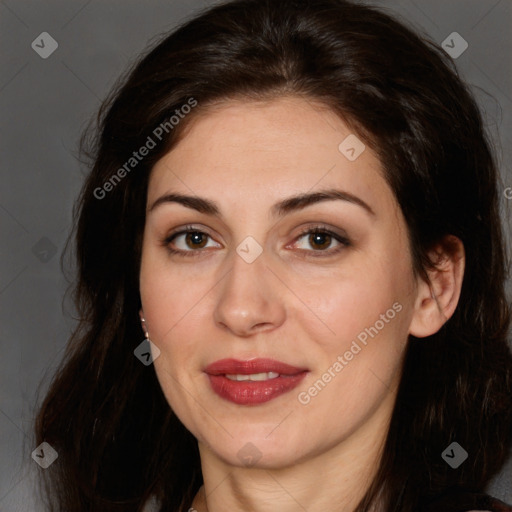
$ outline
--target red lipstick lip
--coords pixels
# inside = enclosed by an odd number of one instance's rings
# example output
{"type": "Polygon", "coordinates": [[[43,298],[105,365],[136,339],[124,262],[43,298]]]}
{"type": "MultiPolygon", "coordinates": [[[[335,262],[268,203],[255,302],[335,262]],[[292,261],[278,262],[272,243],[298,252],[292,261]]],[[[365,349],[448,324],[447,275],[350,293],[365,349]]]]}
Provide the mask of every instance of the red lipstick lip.
{"type": "Polygon", "coordinates": [[[275,372],[281,375],[292,376],[307,371],[307,369],[293,366],[276,360],[265,358],[256,358],[249,360],[225,359],[219,360],[207,366],[204,371],[209,375],[217,376],[219,375],[234,374],[247,375],[259,373],[275,372]]]}
{"type": "Polygon", "coordinates": [[[222,359],[207,366],[204,371],[208,378],[211,390],[223,399],[238,405],[251,406],[259,405],[272,400],[295,389],[310,371],[308,369],[296,367],[276,360],[263,358],[256,358],[250,360],[222,359]],[[226,375],[247,375],[272,372],[280,374],[276,377],[263,380],[250,380],[238,381],[226,375]]]}

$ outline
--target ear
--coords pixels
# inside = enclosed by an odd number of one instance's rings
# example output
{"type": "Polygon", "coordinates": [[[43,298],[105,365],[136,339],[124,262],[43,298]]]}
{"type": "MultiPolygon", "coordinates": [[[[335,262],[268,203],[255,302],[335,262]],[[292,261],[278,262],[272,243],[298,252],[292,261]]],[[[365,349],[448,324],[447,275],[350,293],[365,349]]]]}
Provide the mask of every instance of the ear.
{"type": "Polygon", "coordinates": [[[462,240],[452,235],[446,237],[429,252],[429,256],[435,268],[427,271],[428,281],[418,276],[415,305],[409,333],[418,338],[429,336],[439,331],[446,321],[453,315],[459,300],[463,280],[465,264],[465,253],[462,240]]]}

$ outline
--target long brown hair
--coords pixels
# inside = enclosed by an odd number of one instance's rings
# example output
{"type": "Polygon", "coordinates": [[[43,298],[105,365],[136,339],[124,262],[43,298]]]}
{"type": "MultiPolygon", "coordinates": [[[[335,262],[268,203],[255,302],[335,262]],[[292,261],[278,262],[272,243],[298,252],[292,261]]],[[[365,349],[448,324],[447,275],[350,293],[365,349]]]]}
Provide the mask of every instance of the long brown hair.
{"type": "Polygon", "coordinates": [[[398,395],[379,471],[356,512],[366,512],[378,497],[386,511],[411,512],[452,486],[481,491],[507,458],[512,436],[512,359],[506,337],[511,315],[504,291],[507,266],[499,214],[498,175],[492,148],[472,93],[459,77],[453,63],[435,43],[421,37],[379,9],[344,0],[235,0],[208,8],[176,29],[152,49],[122,78],[101,108],[96,125],[83,142],[94,161],[75,210],[77,277],[74,296],[80,320],[35,421],[36,442],[48,441],[60,456],[44,473],[49,511],[139,511],[151,495],[158,497],[162,511],[177,512],[188,508],[202,481],[197,443],[168,406],[152,367],[145,367],[132,353],[144,338],[138,318],[140,303],[138,278],[148,179],[152,166],[185,135],[187,123],[216,102],[230,98],[267,99],[291,94],[318,100],[340,115],[366,144],[376,151],[407,222],[415,270],[423,276],[430,265],[428,250],[450,233],[463,241],[467,260],[461,296],[455,313],[439,332],[420,342],[410,336],[398,395]],[[471,455],[458,469],[450,468],[440,454],[454,440],[471,455]],[[146,144],[150,136],[156,146],[134,166],[126,166],[134,151],[146,144]],[[168,120],[192,100],[198,104],[175,125],[168,120]],[[167,126],[157,138],[156,128],[167,126]]]}

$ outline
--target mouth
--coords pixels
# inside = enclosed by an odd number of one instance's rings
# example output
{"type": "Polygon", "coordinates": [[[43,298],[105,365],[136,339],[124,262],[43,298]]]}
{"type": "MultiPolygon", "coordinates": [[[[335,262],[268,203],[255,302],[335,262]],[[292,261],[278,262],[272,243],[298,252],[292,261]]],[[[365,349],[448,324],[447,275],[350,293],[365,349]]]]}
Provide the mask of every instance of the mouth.
{"type": "Polygon", "coordinates": [[[269,359],[256,358],[244,361],[232,359],[225,359],[217,361],[207,366],[204,370],[208,377],[212,390],[222,398],[236,404],[243,405],[257,405],[274,399],[294,389],[308,373],[307,369],[289,365],[285,363],[269,359]]]}

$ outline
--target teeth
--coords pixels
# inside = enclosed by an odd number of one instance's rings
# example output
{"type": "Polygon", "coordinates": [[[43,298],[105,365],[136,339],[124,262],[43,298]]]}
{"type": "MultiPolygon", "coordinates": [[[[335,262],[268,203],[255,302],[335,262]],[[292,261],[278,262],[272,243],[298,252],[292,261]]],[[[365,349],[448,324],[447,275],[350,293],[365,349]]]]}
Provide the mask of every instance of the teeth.
{"type": "Polygon", "coordinates": [[[279,373],[273,372],[265,372],[263,373],[251,374],[247,375],[237,374],[225,374],[226,378],[235,381],[261,381],[278,378],[279,373]]]}

